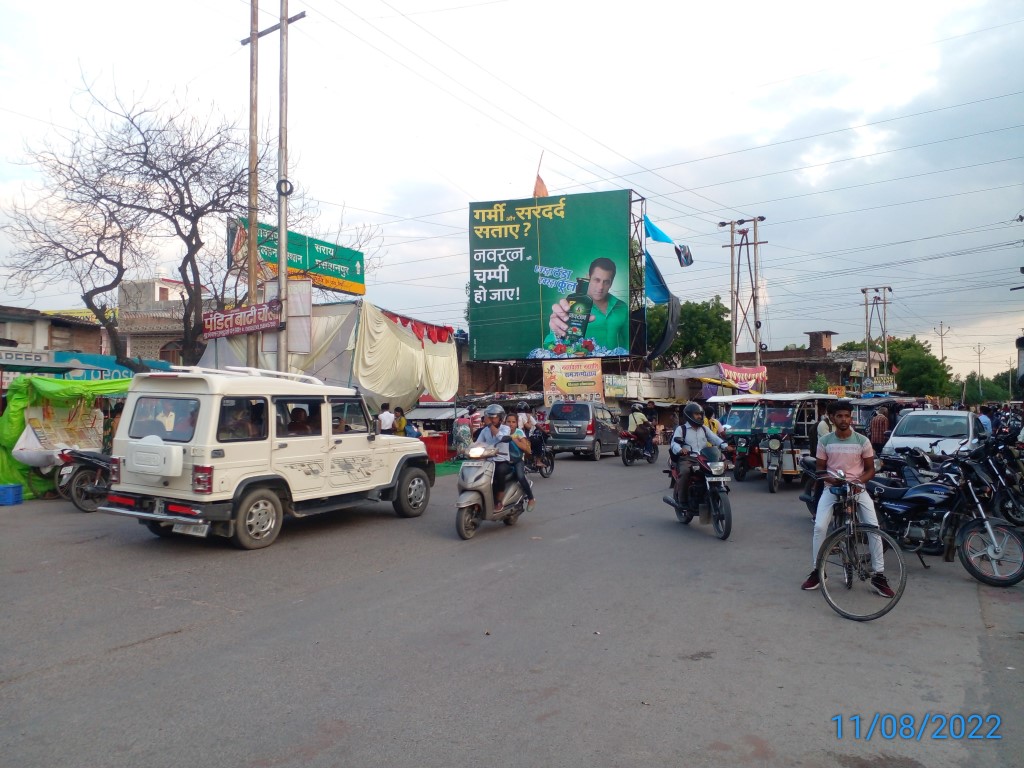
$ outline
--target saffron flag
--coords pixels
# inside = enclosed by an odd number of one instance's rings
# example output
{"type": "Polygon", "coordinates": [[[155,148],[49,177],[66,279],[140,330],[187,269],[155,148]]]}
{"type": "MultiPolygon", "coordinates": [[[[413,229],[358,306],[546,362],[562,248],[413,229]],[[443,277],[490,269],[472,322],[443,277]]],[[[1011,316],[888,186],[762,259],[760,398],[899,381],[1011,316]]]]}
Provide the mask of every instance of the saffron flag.
{"type": "Polygon", "coordinates": [[[693,258],[688,246],[674,243],[670,237],[651,222],[645,213],[644,218],[645,231],[647,238],[645,253],[653,257],[675,257],[682,268],[693,264],[693,258]]]}
{"type": "Polygon", "coordinates": [[[536,177],[533,195],[535,197],[545,197],[549,196],[549,193],[545,183],[538,173],[536,177]]]}

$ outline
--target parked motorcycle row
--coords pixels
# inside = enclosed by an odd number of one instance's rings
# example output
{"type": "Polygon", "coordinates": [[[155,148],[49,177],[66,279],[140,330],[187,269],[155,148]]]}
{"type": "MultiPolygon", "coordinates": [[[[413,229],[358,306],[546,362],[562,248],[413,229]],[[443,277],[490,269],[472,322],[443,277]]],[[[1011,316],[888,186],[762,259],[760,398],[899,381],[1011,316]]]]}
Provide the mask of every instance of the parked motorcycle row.
{"type": "MultiPolygon", "coordinates": [[[[1024,468],[1016,453],[1016,435],[1005,431],[970,449],[965,445],[955,455],[932,456],[917,448],[899,449],[895,455],[883,455],[874,478],[865,485],[874,500],[880,528],[895,539],[904,551],[916,554],[924,568],[929,568],[923,555],[942,556],[945,562],[952,562],[955,554],[971,576],[986,584],[1007,588],[1024,580],[1024,532],[1015,527],[1024,525],[1024,468]]],[[[804,500],[813,519],[822,488],[812,456],[802,459],[804,500]]]]}

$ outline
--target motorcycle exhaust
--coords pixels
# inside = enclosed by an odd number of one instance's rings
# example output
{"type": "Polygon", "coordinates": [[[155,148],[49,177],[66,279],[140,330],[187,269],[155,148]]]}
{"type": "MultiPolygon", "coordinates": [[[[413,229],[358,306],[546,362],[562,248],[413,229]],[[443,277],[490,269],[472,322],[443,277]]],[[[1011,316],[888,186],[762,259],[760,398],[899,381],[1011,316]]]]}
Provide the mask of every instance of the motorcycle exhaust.
{"type": "Polygon", "coordinates": [[[669,505],[675,509],[679,509],[673,497],[669,496],[663,496],[663,502],[669,505]]]}

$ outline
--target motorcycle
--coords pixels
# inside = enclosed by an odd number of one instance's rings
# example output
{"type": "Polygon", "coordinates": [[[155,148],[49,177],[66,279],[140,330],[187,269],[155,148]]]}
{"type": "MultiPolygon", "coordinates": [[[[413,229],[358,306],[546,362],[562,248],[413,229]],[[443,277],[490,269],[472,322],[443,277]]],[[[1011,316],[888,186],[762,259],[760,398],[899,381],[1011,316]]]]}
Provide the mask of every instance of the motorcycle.
{"type": "Polygon", "coordinates": [[[548,446],[547,436],[539,427],[535,427],[531,433],[531,444],[535,446],[540,445],[540,451],[532,459],[524,461],[524,468],[527,474],[538,473],[544,478],[548,478],[553,474],[555,459],[554,451],[548,446]]]}
{"type": "MultiPolygon", "coordinates": [[[[693,517],[701,512],[701,524],[711,522],[716,535],[724,541],[731,533],[732,522],[728,483],[731,478],[726,474],[727,464],[720,449],[712,446],[706,446],[698,455],[691,454],[671,462],[671,468],[663,471],[669,474],[674,495],[663,497],[663,501],[674,508],[679,522],[689,524],[693,517]],[[687,484],[687,502],[683,501],[683,489],[680,477],[680,461],[689,461],[692,465],[687,484]]],[[[682,438],[675,438],[676,444],[683,444],[682,438]]]]}
{"type": "Polygon", "coordinates": [[[1000,432],[995,435],[976,449],[981,457],[981,462],[995,479],[995,491],[992,501],[993,514],[1017,526],[1024,526],[1024,490],[1021,486],[1020,466],[1019,459],[1013,447],[1016,442],[1016,436],[1000,432]]]}
{"type": "Polygon", "coordinates": [[[522,513],[526,510],[527,500],[520,485],[511,472],[506,480],[505,493],[502,511],[496,511],[493,488],[493,481],[497,463],[486,460],[497,455],[497,448],[475,443],[468,451],[469,458],[462,463],[457,482],[458,497],[456,503],[456,531],[464,541],[474,536],[480,524],[485,521],[500,521],[509,526],[515,525],[522,513]]]}
{"type": "Polygon", "coordinates": [[[619,451],[622,462],[626,466],[630,466],[639,460],[646,460],[649,464],[654,463],[658,458],[660,452],[656,443],[650,453],[645,453],[646,444],[634,433],[621,429],[619,437],[619,451]]]}
{"type": "Polygon", "coordinates": [[[111,456],[98,452],[67,449],[60,456],[66,462],[59,471],[57,486],[59,493],[66,492],[76,508],[85,513],[92,513],[105,501],[110,487],[110,472],[112,465],[111,456]]]}
{"type": "Polygon", "coordinates": [[[916,553],[924,567],[928,568],[921,554],[942,555],[945,562],[952,562],[954,550],[962,565],[974,579],[993,586],[1008,587],[1024,580],[1024,539],[1013,526],[1003,520],[986,515],[985,506],[994,496],[995,482],[981,462],[985,449],[983,445],[966,456],[952,455],[937,468],[938,475],[935,480],[908,487],[901,479],[881,478],[871,480],[865,485],[875,502],[880,527],[894,538],[904,550],[916,553]]]}

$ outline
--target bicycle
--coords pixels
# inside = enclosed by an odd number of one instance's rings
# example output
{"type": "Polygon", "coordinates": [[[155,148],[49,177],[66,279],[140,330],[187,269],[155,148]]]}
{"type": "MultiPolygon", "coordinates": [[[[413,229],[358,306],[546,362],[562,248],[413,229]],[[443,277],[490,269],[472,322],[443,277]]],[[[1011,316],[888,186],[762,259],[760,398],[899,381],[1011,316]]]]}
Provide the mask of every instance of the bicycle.
{"type": "Polygon", "coordinates": [[[819,552],[816,567],[823,595],[830,607],[845,618],[857,621],[871,621],[884,615],[895,607],[905,590],[907,575],[905,564],[899,545],[893,538],[876,526],[858,522],[857,509],[857,495],[865,490],[863,485],[847,480],[843,472],[829,472],[828,476],[841,482],[828,488],[835,497],[832,524],[819,552]],[[872,577],[877,574],[873,566],[872,550],[881,554],[884,574],[894,594],[891,598],[882,597],[872,584],[872,577]]]}

